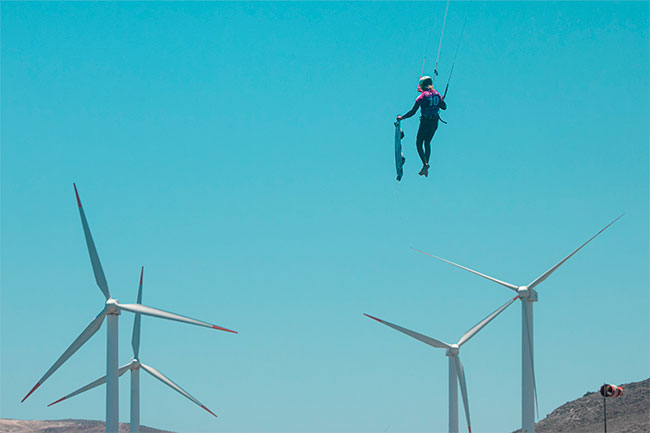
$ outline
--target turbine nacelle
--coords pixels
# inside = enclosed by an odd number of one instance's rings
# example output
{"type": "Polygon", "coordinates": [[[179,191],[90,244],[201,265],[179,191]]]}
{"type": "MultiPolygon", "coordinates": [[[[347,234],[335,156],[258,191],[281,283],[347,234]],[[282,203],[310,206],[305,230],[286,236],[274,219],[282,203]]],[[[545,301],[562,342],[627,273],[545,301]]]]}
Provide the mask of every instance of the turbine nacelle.
{"type": "Polygon", "coordinates": [[[452,344],[451,343],[450,348],[448,348],[446,352],[446,356],[450,356],[449,357],[453,356],[457,356],[459,352],[459,345],[457,344],[452,344]]]}
{"type": "Polygon", "coordinates": [[[538,298],[537,292],[532,288],[528,286],[519,286],[517,289],[517,293],[519,298],[523,300],[526,299],[530,302],[537,302],[538,298]]]}
{"type": "Polygon", "coordinates": [[[106,300],[105,307],[105,314],[110,315],[120,315],[120,311],[119,306],[117,299],[110,298],[106,300]]]}

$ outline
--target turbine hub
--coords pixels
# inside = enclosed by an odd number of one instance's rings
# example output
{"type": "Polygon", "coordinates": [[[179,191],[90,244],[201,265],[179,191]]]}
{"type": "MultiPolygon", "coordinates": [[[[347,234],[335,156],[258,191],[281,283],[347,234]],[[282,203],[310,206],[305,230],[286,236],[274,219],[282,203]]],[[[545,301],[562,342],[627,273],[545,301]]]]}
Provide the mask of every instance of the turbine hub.
{"type": "Polygon", "coordinates": [[[528,287],[526,286],[520,286],[519,288],[518,286],[517,292],[520,299],[524,299],[529,297],[530,291],[528,287]]]}
{"type": "Polygon", "coordinates": [[[131,361],[130,369],[133,370],[139,369],[141,364],[139,360],[140,359],[134,358],[131,361]]]}
{"type": "Polygon", "coordinates": [[[454,356],[458,355],[459,351],[459,346],[456,344],[452,344],[450,349],[447,349],[446,356],[454,356]]]}
{"type": "Polygon", "coordinates": [[[118,307],[118,303],[117,299],[109,298],[106,302],[105,308],[106,314],[119,315],[120,315],[120,311],[118,307]]]}

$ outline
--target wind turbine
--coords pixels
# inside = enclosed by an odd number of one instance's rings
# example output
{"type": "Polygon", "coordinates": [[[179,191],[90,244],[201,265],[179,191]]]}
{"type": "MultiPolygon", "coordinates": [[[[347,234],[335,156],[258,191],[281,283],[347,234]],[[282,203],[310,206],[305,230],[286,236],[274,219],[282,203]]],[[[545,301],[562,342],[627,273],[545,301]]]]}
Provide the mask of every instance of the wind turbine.
{"type": "Polygon", "coordinates": [[[456,344],[449,344],[439,340],[435,339],[364,313],[364,315],[433,347],[446,349],[446,355],[449,359],[448,366],[449,364],[449,433],[458,433],[458,388],[457,381],[460,386],[468,429],[471,433],[471,426],[469,406],[465,380],[464,369],[459,357],[459,348],[477,333],[518,298],[514,297],[478,323],[464,334],[456,344]]]}
{"type": "Polygon", "coordinates": [[[24,401],[38,388],[88,340],[99,330],[105,317],[107,318],[107,353],[106,376],[106,433],[118,433],[119,424],[118,385],[118,318],[122,310],[156,317],[188,323],[233,333],[237,332],[219,326],[139,304],[119,304],[117,299],[112,299],[108,286],[77,190],[76,185],[73,184],[90,259],[96,282],[106,299],[104,307],[100,312],[64,352],[21,401],[24,401]]]}
{"type": "Polygon", "coordinates": [[[535,433],[535,410],[537,406],[537,395],[534,368],[533,347],[533,315],[532,304],[538,301],[538,295],[535,287],[545,280],[563,264],[587,244],[621,218],[624,214],[621,214],[602,229],[555,265],[541,275],[526,286],[518,286],[495,278],[434,255],[415,249],[417,251],[492,281],[516,292],[522,306],[522,429],[522,433],[535,433]]]}
{"type": "MultiPolygon", "coordinates": [[[[156,378],[193,402],[217,418],[215,414],[170,379],[154,368],[140,362],[139,355],[141,320],[141,313],[135,313],[134,324],[132,339],[133,357],[130,362],[118,369],[118,376],[122,376],[127,371],[131,370],[131,407],[130,432],[137,433],[140,431],[139,377],[139,373],[141,368],[156,378]]],[[[48,405],[48,407],[94,388],[106,382],[106,375],[48,405]]],[[[142,267],[137,299],[137,303],[141,304],[142,299],[143,277],[143,269],[142,267]]]]}

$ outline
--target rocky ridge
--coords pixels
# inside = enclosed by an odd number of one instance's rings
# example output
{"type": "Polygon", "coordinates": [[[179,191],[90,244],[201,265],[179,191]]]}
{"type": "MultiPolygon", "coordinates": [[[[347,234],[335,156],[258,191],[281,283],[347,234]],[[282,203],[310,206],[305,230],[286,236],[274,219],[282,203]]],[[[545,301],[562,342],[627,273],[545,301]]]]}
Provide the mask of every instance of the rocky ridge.
{"type": "MultiPolygon", "coordinates": [[[[616,398],[607,398],[606,406],[607,410],[607,433],[650,433],[650,378],[646,380],[619,385],[623,386],[623,395],[616,398]]],[[[603,397],[596,391],[587,393],[574,401],[568,402],[556,409],[536,424],[536,433],[595,433],[604,432],[603,415],[603,397]]],[[[520,429],[513,433],[521,433],[520,429]]]]}
{"type": "MultiPolygon", "coordinates": [[[[0,419],[0,433],[105,433],[105,425],[103,421],[67,419],[63,420],[28,420],[0,419]]],[[[143,433],[173,433],[173,432],[141,426],[139,430],[143,433]]],[[[120,423],[119,430],[120,433],[129,433],[129,423],[120,423]]]]}

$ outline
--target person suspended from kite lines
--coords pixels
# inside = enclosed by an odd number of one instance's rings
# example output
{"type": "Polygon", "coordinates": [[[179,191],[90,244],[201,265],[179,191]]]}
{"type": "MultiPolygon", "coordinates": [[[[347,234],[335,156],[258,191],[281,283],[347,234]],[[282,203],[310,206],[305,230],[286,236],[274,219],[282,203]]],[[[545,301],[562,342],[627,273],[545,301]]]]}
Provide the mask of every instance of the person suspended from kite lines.
{"type": "Polygon", "coordinates": [[[423,164],[423,166],[418,175],[428,177],[429,161],[431,150],[430,144],[438,127],[439,117],[439,109],[446,110],[447,105],[438,91],[433,88],[433,79],[429,76],[424,76],[420,78],[418,89],[421,93],[417,98],[412,109],[403,115],[396,116],[398,121],[412,117],[419,109],[421,110],[420,123],[416,138],[416,147],[423,164]]]}

